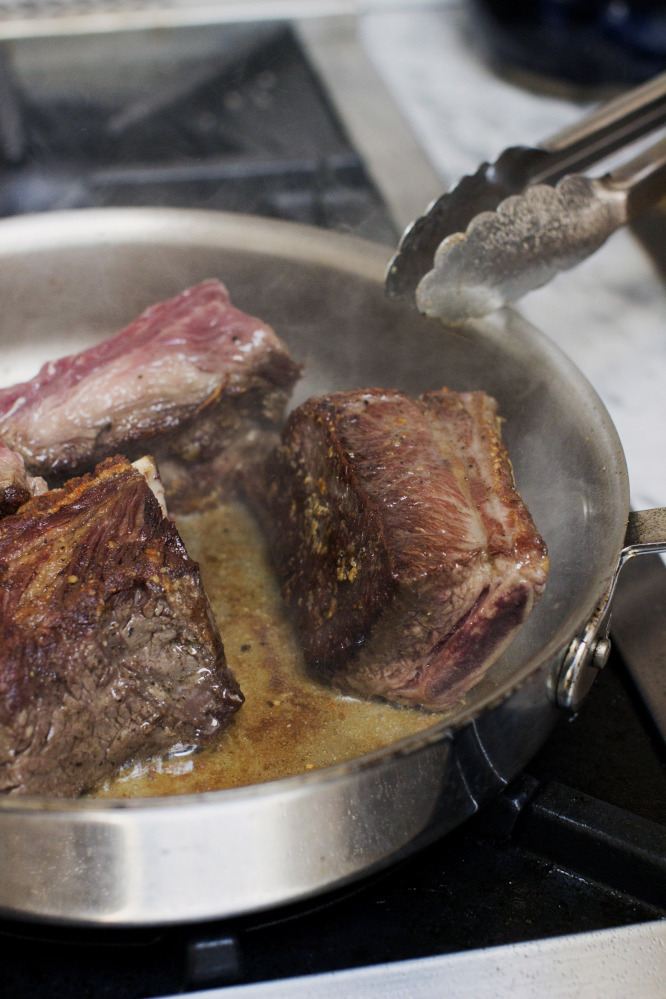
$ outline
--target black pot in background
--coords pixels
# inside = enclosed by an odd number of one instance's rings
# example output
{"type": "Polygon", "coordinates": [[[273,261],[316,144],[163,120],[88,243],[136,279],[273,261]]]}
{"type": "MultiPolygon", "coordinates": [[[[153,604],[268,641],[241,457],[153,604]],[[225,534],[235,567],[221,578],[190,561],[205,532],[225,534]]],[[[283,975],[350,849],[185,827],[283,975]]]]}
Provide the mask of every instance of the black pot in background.
{"type": "Polygon", "coordinates": [[[666,70],[666,9],[662,0],[471,0],[483,28],[484,42],[492,58],[502,66],[520,69],[538,75],[582,85],[605,85],[638,83],[666,70]]]}

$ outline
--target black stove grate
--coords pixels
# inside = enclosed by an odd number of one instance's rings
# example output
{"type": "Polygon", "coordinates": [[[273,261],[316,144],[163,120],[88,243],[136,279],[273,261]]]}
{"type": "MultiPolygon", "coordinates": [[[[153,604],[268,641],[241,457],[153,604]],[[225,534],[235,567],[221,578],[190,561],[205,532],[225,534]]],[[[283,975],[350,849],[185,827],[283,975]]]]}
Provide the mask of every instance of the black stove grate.
{"type": "Polygon", "coordinates": [[[6,60],[0,74],[0,149],[1,156],[0,216],[69,208],[143,205],[200,208],[258,214],[340,230],[394,244],[398,236],[381,199],[368,178],[364,163],[352,145],[290,30],[285,28],[249,54],[219,62],[209,56],[171,76],[160,70],[146,76],[137,87],[114,102],[105,86],[73,87],[73,94],[32,92],[6,60]]]}

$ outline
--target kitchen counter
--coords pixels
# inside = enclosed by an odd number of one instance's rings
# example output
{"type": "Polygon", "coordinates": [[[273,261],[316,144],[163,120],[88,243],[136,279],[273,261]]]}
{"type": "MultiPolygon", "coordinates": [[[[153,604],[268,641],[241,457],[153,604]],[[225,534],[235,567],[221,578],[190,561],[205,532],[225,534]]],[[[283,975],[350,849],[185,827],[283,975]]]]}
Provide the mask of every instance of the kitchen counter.
{"type": "MultiPolygon", "coordinates": [[[[476,27],[467,5],[460,0],[434,4],[397,5],[378,2],[364,4],[359,26],[362,45],[419,140],[444,190],[485,160],[494,160],[507,145],[534,144],[582,116],[587,106],[565,98],[534,92],[496,75],[484,61],[476,27]]],[[[617,231],[598,252],[573,271],[560,275],[549,285],[526,296],[518,307],[521,313],[556,342],[582,370],[600,394],[615,423],[627,457],[633,506],[642,509],[666,503],[666,286],[658,265],[666,266],[666,255],[652,257],[632,231],[617,231]]],[[[666,244],[666,217],[656,210],[643,224],[651,242],[666,244]]]]}

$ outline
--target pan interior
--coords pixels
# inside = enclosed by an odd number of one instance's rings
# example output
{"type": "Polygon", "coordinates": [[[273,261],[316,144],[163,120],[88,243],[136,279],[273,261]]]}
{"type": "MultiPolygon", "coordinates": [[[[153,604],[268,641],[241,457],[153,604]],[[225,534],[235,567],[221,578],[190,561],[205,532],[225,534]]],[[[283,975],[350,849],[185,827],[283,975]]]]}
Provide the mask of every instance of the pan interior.
{"type": "Polygon", "coordinates": [[[624,534],[628,497],[624,458],[611,421],[589,384],[553,344],[510,311],[455,332],[385,299],[383,273],[390,249],[285,223],[208,213],[134,209],[69,213],[13,220],[0,225],[0,293],[3,306],[0,328],[0,381],[5,385],[31,376],[44,361],[73,352],[119,329],[149,305],[209,276],[224,280],[236,305],[270,323],[306,369],[293,404],[312,394],[352,387],[397,387],[413,394],[445,385],[457,390],[483,389],[498,399],[517,484],[550,551],[551,572],[546,593],[518,638],[467,699],[461,717],[480,711],[557,651],[565,648],[595,607],[613,571],[624,534]]]}

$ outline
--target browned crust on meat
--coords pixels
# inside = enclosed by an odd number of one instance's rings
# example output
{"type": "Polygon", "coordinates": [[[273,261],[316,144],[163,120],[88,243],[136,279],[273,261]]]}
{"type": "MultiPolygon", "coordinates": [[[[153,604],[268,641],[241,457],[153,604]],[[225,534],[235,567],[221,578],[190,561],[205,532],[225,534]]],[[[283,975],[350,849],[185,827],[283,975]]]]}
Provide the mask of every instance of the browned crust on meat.
{"type": "Polygon", "coordinates": [[[336,399],[327,400],[311,399],[291,415],[280,446],[268,464],[257,508],[267,510],[266,528],[275,540],[277,562],[284,582],[283,593],[304,639],[308,660],[321,662],[347,655],[385,605],[394,586],[389,555],[377,506],[360,484],[354,462],[340,433],[336,399]],[[270,524],[280,525],[275,532],[270,524]]]}
{"type": "Polygon", "coordinates": [[[81,628],[94,627],[111,596],[141,585],[148,590],[172,591],[175,580],[196,568],[189,558],[172,522],[164,520],[162,512],[140,473],[124,458],[117,456],[101,462],[96,472],[70,480],[62,489],[55,489],[33,499],[0,526],[0,567],[12,565],[11,586],[5,588],[0,600],[3,618],[10,618],[20,627],[39,627],[44,620],[44,599],[59,612],[63,628],[78,632],[81,628]],[[124,524],[114,522],[113,531],[108,531],[109,517],[114,513],[119,492],[124,496],[124,524]],[[54,557],[52,541],[63,529],[72,540],[62,551],[62,558],[54,557]],[[127,532],[127,539],[122,539],[123,525],[127,532]],[[90,566],[94,566],[100,571],[91,573],[90,566]]]}
{"type": "Polygon", "coordinates": [[[283,434],[283,441],[269,465],[265,520],[283,583],[283,593],[295,617],[309,663],[345,690],[439,709],[463,696],[494,661],[525,619],[544,588],[548,566],[546,547],[516,489],[495,401],[482,392],[457,393],[445,388],[412,399],[400,391],[376,389],[335,393],[324,399],[310,399],[292,415],[283,434]]]}
{"type": "Polygon", "coordinates": [[[198,566],[189,558],[174,524],[166,518],[143,476],[122,456],[105,460],[95,471],[29,501],[0,526],[0,790],[22,793],[76,794],[110,775],[116,767],[136,755],[145,756],[181,741],[199,741],[212,735],[243,701],[237,683],[226,665],[223,645],[200,581],[198,566]]]}

